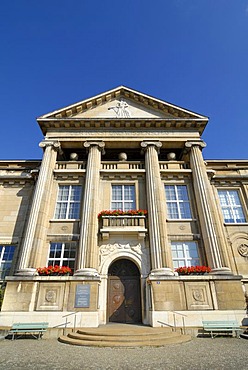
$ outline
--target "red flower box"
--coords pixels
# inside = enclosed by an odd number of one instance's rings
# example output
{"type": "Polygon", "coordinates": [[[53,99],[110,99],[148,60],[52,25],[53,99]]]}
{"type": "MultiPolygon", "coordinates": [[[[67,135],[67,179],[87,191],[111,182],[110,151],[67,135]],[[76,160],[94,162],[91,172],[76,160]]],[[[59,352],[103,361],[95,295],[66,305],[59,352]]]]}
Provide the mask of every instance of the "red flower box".
{"type": "Polygon", "coordinates": [[[185,267],[180,267],[174,270],[180,275],[201,275],[206,274],[210,272],[211,272],[211,268],[206,266],[192,266],[188,267],[184,266],[185,267]]]}
{"type": "Polygon", "coordinates": [[[57,265],[53,266],[51,265],[47,267],[37,268],[37,271],[40,276],[59,276],[70,275],[72,272],[71,268],[67,266],[59,266],[57,265]]]}

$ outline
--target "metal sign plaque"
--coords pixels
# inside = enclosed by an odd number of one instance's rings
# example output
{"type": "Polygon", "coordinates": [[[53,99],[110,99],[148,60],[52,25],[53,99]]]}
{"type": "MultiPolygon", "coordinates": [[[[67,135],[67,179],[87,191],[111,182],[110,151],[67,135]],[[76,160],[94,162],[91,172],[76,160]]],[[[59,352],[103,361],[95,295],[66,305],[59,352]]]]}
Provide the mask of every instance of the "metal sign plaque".
{"type": "Polygon", "coordinates": [[[90,306],[90,285],[88,284],[77,284],[76,287],[75,299],[75,303],[74,307],[77,308],[85,308],[90,306]]]}

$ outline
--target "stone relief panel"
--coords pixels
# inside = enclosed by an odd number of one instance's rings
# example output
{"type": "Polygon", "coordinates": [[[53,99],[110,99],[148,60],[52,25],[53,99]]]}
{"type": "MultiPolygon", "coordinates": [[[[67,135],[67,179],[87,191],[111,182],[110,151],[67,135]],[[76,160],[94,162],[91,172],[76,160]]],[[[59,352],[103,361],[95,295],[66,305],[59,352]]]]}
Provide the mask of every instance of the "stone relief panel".
{"type": "Polygon", "coordinates": [[[211,296],[209,284],[208,282],[185,282],[185,288],[187,304],[188,310],[198,310],[213,309],[212,299],[211,296]]]}
{"type": "Polygon", "coordinates": [[[64,283],[40,283],[36,310],[39,311],[62,311],[65,285],[64,283]]]}
{"type": "Polygon", "coordinates": [[[140,243],[136,244],[131,244],[129,243],[125,244],[117,243],[112,244],[105,244],[100,246],[99,250],[100,262],[99,260],[100,269],[101,273],[107,273],[110,263],[117,258],[124,258],[128,257],[133,260],[137,262],[140,268],[141,274],[147,275],[150,271],[150,265],[148,257],[148,249],[143,246],[140,243]]]}

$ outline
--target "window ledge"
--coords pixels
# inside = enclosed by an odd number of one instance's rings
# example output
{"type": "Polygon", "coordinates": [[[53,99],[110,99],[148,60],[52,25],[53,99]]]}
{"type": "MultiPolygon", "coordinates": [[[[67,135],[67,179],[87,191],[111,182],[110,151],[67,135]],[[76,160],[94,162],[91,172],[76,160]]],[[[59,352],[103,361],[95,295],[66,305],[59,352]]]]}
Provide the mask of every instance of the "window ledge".
{"type": "Polygon", "coordinates": [[[234,226],[248,226],[248,222],[244,222],[240,223],[230,222],[231,223],[224,222],[225,227],[226,226],[231,226],[229,225],[234,226]]]}
{"type": "Polygon", "coordinates": [[[56,223],[63,222],[71,222],[80,221],[80,219],[50,219],[50,222],[58,222],[56,223]]]}
{"type": "Polygon", "coordinates": [[[193,218],[189,219],[171,219],[167,218],[166,221],[169,222],[193,222],[191,221],[196,222],[197,220],[195,219],[191,219],[193,218]]]}

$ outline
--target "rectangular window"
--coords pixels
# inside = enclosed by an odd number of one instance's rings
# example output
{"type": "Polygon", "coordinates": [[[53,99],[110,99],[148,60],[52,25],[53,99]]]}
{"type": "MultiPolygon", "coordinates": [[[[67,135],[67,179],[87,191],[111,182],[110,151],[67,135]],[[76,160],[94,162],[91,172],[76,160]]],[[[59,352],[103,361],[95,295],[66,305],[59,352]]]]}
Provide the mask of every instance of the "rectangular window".
{"type": "Polygon", "coordinates": [[[223,215],[225,223],[242,223],[246,222],[246,220],[244,214],[239,196],[239,194],[237,190],[218,190],[218,193],[222,210],[223,215]]]}
{"type": "Polygon", "coordinates": [[[0,245],[0,279],[4,279],[7,275],[9,275],[13,258],[15,249],[15,246],[6,246],[0,245]]]}
{"type": "Polygon", "coordinates": [[[185,185],[165,185],[166,202],[167,206],[168,218],[171,219],[191,219],[192,217],[190,208],[190,204],[188,195],[187,186],[185,185]]]}
{"type": "Polygon", "coordinates": [[[174,268],[182,267],[185,266],[189,267],[190,266],[195,266],[200,265],[200,259],[199,257],[197,243],[195,242],[172,242],[171,245],[172,252],[172,256],[174,268]]]}
{"type": "Polygon", "coordinates": [[[78,219],[79,217],[80,212],[81,190],[81,186],[73,185],[60,185],[59,188],[56,206],[55,215],[55,219],[78,219]]]}
{"type": "Polygon", "coordinates": [[[48,266],[52,265],[53,266],[57,265],[60,266],[69,266],[73,271],[75,266],[76,252],[76,247],[75,243],[50,243],[50,248],[48,260],[48,266]]]}
{"type": "Polygon", "coordinates": [[[133,185],[112,185],[112,194],[111,209],[114,210],[121,210],[126,211],[136,209],[135,194],[135,186],[133,185]]]}

